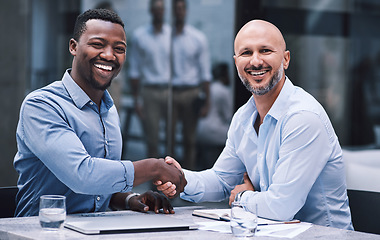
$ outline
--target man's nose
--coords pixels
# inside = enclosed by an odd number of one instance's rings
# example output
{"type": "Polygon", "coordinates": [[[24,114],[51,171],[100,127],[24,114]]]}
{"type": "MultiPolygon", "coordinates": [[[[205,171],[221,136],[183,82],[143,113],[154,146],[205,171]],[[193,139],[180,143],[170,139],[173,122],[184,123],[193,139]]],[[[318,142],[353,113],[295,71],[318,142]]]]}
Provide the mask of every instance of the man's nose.
{"type": "Polygon", "coordinates": [[[250,62],[251,65],[254,66],[259,67],[257,66],[262,66],[263,62],[263,60],[260,54],[256,52],[254,52],[251,57],[250,62]]]}
{"type": "Polygon", "coordinates": [[[100,55],[101,58],[108,61],[114,61],[116,59],[113,48],[110,46],[108,46],[104,48],[100,55]]]}

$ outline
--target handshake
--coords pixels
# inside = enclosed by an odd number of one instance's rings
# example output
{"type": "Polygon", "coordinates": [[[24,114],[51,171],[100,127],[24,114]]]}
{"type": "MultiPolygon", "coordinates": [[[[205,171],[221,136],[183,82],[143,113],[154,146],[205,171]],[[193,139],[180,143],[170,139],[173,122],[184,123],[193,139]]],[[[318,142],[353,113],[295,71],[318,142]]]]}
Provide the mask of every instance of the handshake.
{"type": "Polygon", "coordinates": [[[184,174],[180,165],[176,160],[171,157],[167,157],[164,159],[157,159],[151,158],[133,162],[135,170],[135,175],[134,184],[135,186],[147,181],[152,180],[155,185],[156,185],[158,190],[164,193],[168,198],[174,198],[178,196],[180,192],[183,192],[187,182],[185,178],[184,174]]]}
{"type": "Polygon", "coordinates": [[[162,192],[169,198],[173,198],[177,197],[180,193],[184,191],[184,187],[186,186],[187,182],[185,178],[184,174],[180,165],[174,158],[167,156],[165,159],[165,163],[169,165],[173,166],[181,172],[181,178],[179,184],[175,184],[175,182],[159,180],[154,181],[153,184],[156,185],[157,189],[158,190],[162,192]],[[177,188],[178,185],[178,190],[177,188]]]}

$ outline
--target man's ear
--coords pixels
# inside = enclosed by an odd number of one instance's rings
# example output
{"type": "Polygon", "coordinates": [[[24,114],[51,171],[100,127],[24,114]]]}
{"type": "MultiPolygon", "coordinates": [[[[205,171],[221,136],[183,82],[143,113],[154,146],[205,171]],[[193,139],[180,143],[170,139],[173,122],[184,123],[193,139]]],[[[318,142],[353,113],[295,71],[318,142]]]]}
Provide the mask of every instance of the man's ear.
{"type": "Polygon", "coordinates": [[[284,53],[284,70],[285,70],[289,67],[290,61],[290,51],[288,50],[287,49],[284,53]]]}
{"type": "Polygon", "coordinates": [[[71,54],[71,55],[76,56],[76,54],[78,43],[75,39],[71,38],[69,42],[69,50],[71,54]]]}

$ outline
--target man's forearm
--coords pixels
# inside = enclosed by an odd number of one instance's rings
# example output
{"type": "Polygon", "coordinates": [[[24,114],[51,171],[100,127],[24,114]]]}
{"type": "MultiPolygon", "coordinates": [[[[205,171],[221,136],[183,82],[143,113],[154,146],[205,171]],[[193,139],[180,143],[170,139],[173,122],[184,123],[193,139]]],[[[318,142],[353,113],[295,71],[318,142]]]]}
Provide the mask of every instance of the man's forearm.
{"type": "Polygon", "coordinates": [[[134,186],[136,186],[148,181],[152,181],[158,177],[158,171],[157,171],[159,167],[157,163],[157,161],[161,161],[158,159],[143,159],[145,160],[135,161],[133,163],[135,169],[134,180],[134,186]]]}

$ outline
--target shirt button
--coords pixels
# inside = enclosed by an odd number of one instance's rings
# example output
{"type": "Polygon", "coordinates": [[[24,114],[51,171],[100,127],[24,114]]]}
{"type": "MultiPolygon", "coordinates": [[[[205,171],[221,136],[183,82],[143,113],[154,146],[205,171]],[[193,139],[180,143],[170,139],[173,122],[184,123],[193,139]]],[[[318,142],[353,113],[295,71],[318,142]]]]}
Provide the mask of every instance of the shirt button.
{"type": "Polygon", "coordinates": [[[96,198],[98,202],[99,200],[100,202],[100,197],[99,196],[96,198]]]}
{"type": "Polygon", "coordinates": [[[106,139],[105,144],[108,145],[108,141],[106,139]]]}
{"type": "Polygon", "coordinates": [[[91,102],[90,101],[90,105],[93,105],[95,103],[91,102]]]}

